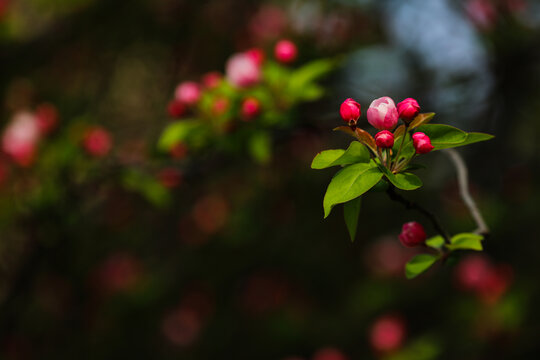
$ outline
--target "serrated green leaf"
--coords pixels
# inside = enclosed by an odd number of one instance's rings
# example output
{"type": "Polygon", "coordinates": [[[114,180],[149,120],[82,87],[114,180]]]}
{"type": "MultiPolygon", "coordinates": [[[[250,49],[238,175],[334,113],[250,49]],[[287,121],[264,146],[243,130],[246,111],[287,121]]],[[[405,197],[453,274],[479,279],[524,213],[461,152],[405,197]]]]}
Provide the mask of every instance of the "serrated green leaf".
{"type": "Polygon", "coordinates": [[[334,166],[344,165],[362,162],[369,162],[370,158],[369,151],[359,141],[353,141],[347,150],[338,149],[336,150],[326,150],[316,155],[311,165],[311,169],[323,169],[334,166]]]}
{"type": "Polygon", "coordinates": [[[344,216],[346,225],[352,242],[355,240],[361,206],[361,197],[359,197],[350,201],[349,201],[344,204],[344,216]]]}
{"type": "Polygon", "coordinates": [[[439,250],[442,248],[445,242],[444,238],[442,236],[438,235],[437,235],[426,240],[426,245],[432,248],[439,250]]]}
{"type": "Polygon", "coordinates": [[[389,181],[396,187],[403,190],[408,190],[408,191],[417,189],[423,185],[423,184],[419,177],[411,173],[404,172],[396,174],[393,174],[388,168],[384,166],[379,164],[379,167],[389,181]]]}
{"type": "Polygon", "coordinates": [[[453,236],[450,241],[452,243],[445,246],[452,251],[457,250],[471,250],[482,251],[483,249],[482,242],[483,236],[477,234],[471,233],[461,233],[453,236]]]}
{"type": "Polygon", "coordinates": [[[424,272],[432,266],[439,258],[438,256],[429,254],[420,254],[415,256],[406,264],[405,269],[407,279],[412,279],[424,272]]]}
{"type": "Polygon", "coordinates": [[[347,166],[338,172],[332,179],[328,187],[323,200],[324,214],[325,219],[330,214],[331,210],[335,205],[349,201],[360,196],[369,190],[381,179],[383,175],[374,162],[368,163],[360,163],[347,166]]]}

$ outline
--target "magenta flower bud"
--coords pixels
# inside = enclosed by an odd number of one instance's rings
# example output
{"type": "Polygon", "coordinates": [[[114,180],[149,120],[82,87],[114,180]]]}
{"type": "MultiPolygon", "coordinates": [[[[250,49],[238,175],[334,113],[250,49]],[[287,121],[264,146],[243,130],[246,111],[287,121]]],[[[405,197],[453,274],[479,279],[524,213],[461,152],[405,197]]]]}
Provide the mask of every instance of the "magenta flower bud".
{"type": "Polygon", "coordinates": [[[340,110],[340,114],[343,120],[349,124],[355,125],[361,114],[361,108],[360,104],[351,98],[347,98],[341,105],[340,110]]]}
{"type": "Polygon", "coordinates": [[[406,123],[410,123],[419,113],[420,107],[416,99],[408,98],[397,104],[397,108],[400,118],[404,120],[406,123]]]}
{"type": "Polygon", "coordinates": [[[226,76],[230,83],[238,87],[249,87],[258,83],[261,77],[261,68],[253,58],[253,57],[245,53],[240,53],[232,56],[228,61],[226,65],[226,76]]]}
{"type": "Polygon", "coordinates": [[[298,52],[296,45],[292,42],[288,40],[281,40],[276,44],[275,49],[275,56],[278,61],[284,63],[290,63],[296,60],[298,52]]]}
{"type": "Polygon", "coordinates": [[[242,104],[241,111],[241,115],[243,120],[247,121],[251,120],[258,116],[260,112],[261,108],[260,102],[255,98],[251,97],[249,97],[244,100],[242,104]]]}
{"type": "Polygon", "coordinates": [[[434,148],[431,143],[431,141],[429,137],[423,133],[421,132],[417,132],[412,135],[413,143],[413,145],[415,149],[417,154],[425,154],[431,152],[434,148]]]}
{"type": "Polygon", "coordinates": [[[199,85],[194,82],[189,81],[179,84],[175,91],[175,98],[180,101],[188,105],[193,105],[197,103],[200,98],[201,94],[201,90],[199,85]]]}
{"type": "Polygon", "coordinates": [[[422,225],[417,222],[408,222],[403,225],[401,234],[399,235],[399,239],[402,244],[407,247],[414,247],[419,245],[425,242],[426,238],[426,234],[422,225]]]}
{"type": "Polygon", "coordinates": [[[381,148],[392,148],[394,144],[394,136],[391,132],[387,130],[385,130],[378,132],[375,136],[375,141],[377,146],[381,148]]]}
{"type": "Polygon", "coordinates": [[[186,105],[182,102],[176,99],[174,99],[168,104],[167,109],[167,111],[170,116],[174,118],[178,118],[182,117],[185,113],[187,108],[186,109],[186,105]]]}
{"type": "Polygon", "coordinates": [[[397,109],[393,100],[389,97],[381,97],[381,98],[374,100],[367,111],[367,115],[368,121],[371,125],[380,130],[392,130],[397,124],[399,116],[397,109]]]}

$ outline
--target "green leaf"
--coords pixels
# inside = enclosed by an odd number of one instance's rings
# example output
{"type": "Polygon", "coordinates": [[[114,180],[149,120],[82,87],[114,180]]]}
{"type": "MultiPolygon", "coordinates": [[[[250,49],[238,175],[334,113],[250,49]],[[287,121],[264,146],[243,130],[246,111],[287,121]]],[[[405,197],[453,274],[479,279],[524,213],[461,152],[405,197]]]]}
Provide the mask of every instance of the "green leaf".
{"type": "Polygon", "coordinates": [[[259,163],[268,163],[271,158],[272,153],[271,148],[271,140],[269,135],[265,132],[260,132],[253,134],[249,140],[248,149],[253,159],[259,163]]]}
{"type": "Polygon", "coordinates": [[[341,149],[324,151],[316,155],[311,165],[311,169],[323,169],[334,166],[351,164],[361,162],[369,162],[370,157],[369,152],[359,141],[353,141],[346,151],[341,149]]]}
{"type": "Polygon", "coordinates": [[[486,141],[494,138],[494,136],[486,133],[485,133],[472,132],[467,134],[467,137],[465,141],[459,144],[459,146],[462,146],[471,144],[483,141],[486,141]]]}
{"type": "Polygon", "coordinates": [[[349,201],[344,204],[344,216],[347,228],[352,242],[354,241],[356,236],[357,228],[361,206],[361,197],[356,198],[356,199],[349,201]]]}
{"type": "Polygon", "coordinates": [[[416,128],[417,127],[428,123],[435,115],[435,113],[424,113],[422,114],[418,114],[415,118],[411,123],[409,127],[412,129],[416,128]]]}
{"type": "Polygon", "coordinates": [[[471,233],[461,233],[453,236],[450,241],[452,243],[445,246],[452,251],[457,250],[471,250],[482,251],[483,249],[482,244],[483,236],[477,234],[471,233]]]}
{"type": "Polygon", "coordinates": [[[405,267],[406,275],[407,279],[412,279],[424,272],[432,266],[440,257],[434,255],[428,254],[420,254],[415,256],[407,263],[405,267]]]}
{"type": "Polygon", "coordinates": [[[454,127],[448,125],[436,124],[427,124],[419,127],[417,129],[418,132],[422,132],[429,136],[431,143],[434,147],[434,150],[439,150],[452,147],[459,146],[467,139],[467,133],[461,130],[454,127]]]}
{"type": "Polygon", "coordinates": [[[430,247],[438,250],[442,249],[443,245],[444,245],[445,241],[443,237],[439,235],[437,235],[426,240],[426,245],[430,247]]]}
{"type": "Polygon", "coordinates": [[[323,202],[325,218],[330,214],[332,208],[337,204],[343,203],[359,197],[370,189],[382,178],[382,174],[374,162],[368,163],[360,163],[347,166],[335,174],[328,187],[323,202]]]}
{"type": "Polygon", "coordinates": [[[303,66],[296,70],[290,75],[289,82],[289,89],[293,94],[297,94],[300,96],[304,89],[308,87],[308,85],[324,75],[328,73],[334,69],[336,65],[336,61],[329,59],[322,59],[320,60],[313,61],[303,66]]]}
{"type": "Polygon", "coordinates": [[[379,164],[379,168],[393,185],[398,188],[404,190],[413,190],[417,189],[423,185],[423,184],[419,177],[411,173],[404,172],[396,174],[393,174],[388,168],[384,166],[379,164]]]}
{"type": "Polygon", "coordinates": [[[174,122],[167,126],[163,132],[158,142],[158,147],[160,150],[167,151],[171,149],[175,145],[180,142],[183,142],[187,139],[191,132],[200,126],[199,122],[196,120],[182,120],[180,121],[174,122]]]}

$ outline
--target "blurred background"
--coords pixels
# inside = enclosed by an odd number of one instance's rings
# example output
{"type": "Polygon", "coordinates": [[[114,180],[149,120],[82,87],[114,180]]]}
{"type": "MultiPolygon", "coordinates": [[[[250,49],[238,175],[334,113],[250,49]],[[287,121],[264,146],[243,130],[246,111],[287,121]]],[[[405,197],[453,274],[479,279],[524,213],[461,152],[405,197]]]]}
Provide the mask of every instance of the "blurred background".
{"type": "MultiPolygon", "coordinates": [[[[539,265],[538,206],[540,199],[539,171],[540,89],[540,2],[532,0],[318,0],[300,1],[202,0],[0,0],[0,83],[2,146],[0,157],[0,359],[107,359],[120,356],[139,359],[259,359],[263,360],[430,359],[533,359],[540,356],[539,265]],[[397,102],[409,96],[418,100],[424,112],[436,112],[436,122],[497,135],[494,140],[459,149],[469,166],[471,190],[491,230],[483,255],[463,253],[459,262],[437,267],[414,280],[405,280],[403,265],[416,251],[402,247],[397,237],[405,221],[423,222],[430,237],[436,233],[424,218],[387,199],[384,193],[371,192],[363,201],[357,239],[350,242],[340,209],[323,221],[322,197],[334,170],[312,171],[309,164],[317,152],[331,148],[346,148],[352,139],[331,130],[340,124],[338,108],[348,96],[361,102],[363,115],[373,99],[387,95],[397,102]],[[246,90],[231,86],[232,54],[242,54],[251,48],[264,64],[261,84],[246,90]],[[191,84],[199,105],[183,106],[178,84],[191,84]],[[279,52],[273,47],[284,38],[293,43],[296,53],[279,52]],[[263,104],[254,111],[244,102],[248,95],[263,104]],[[199,129],[184,136],[186,123],[199,129]]],[[[428,168],[418,172],[426,187],[405,195],[436,211],[450,233],[472,231],[476,227],[458,194],[455,170],[445,154],[433,153],[423,159],[428,168]]]]}

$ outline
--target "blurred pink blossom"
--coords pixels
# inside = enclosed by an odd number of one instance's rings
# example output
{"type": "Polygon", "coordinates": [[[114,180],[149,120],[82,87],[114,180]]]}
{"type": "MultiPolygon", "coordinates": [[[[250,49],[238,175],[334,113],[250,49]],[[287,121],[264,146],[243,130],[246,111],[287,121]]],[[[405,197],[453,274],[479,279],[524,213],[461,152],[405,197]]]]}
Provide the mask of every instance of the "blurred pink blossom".
{"type": "Polygon", "coordinates": [[[226,75],[228,80],[234,85],[238,87],[247,87],[255,85],[260,81],[261,75],[261,71],[260,67],[254,59],[253,57],[245,53],[239,53],[232,56],[228,61],[226,65],[226,75]]]}
{"type": "Polygon", "coordinates": [[[2,139],[2,147],[4,152],[10,156],[19,165],[25,167],[30,166],[33,162],[40,135],[40,131],[37,118],[34,114],[24,111],[15,114],[13,118],[5,130],[2,139]]]}

